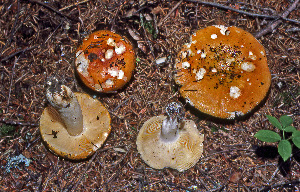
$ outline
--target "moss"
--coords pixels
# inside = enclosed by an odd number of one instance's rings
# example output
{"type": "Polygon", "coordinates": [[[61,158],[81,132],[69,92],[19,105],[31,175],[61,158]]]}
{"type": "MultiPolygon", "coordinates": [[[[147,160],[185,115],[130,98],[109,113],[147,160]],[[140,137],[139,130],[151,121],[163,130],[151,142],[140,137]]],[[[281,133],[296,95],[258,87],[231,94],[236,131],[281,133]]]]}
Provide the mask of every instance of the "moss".
{"type": "Polygon", "coordinates": [[[16,127],[11,125],[3,124],[4,125],[0,126],[0,136],[12,136],[14,135],[16,131],[16,127]]]}

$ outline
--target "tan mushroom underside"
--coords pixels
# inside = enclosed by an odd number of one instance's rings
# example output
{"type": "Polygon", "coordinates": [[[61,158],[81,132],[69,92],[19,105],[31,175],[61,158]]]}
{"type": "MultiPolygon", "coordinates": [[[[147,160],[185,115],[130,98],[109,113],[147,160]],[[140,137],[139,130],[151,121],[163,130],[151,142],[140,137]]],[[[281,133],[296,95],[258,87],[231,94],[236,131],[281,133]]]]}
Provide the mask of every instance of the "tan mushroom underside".
{"type": "Polygon", "coordinates": [[[177,72],[175,76],[175,82],[181,86],[180,91],[181,95],[193,106],[203,112],[216,117],[229,119],[234,118],[238,115],[243,115],[249,112],[263,100],[269,89],[271,81],[271,77],[267,62],[266,54],[262,45],[249,33],[237,27],[211,26],[197,31],[191,38],[191,43],[184,45],[178,56],[175,66],[177,72]]]}
{"type": "Polygon", "coordinates": [[[141,158],[151,167],[157,169],[162,169],[168,167],[182,171],[186,170],[193,166],[197,163],[203,152],[203,145],[204,135],[200,134],[194,122],[189,120],[184,120],[179,132],[179,137],[177,141],[173,142],[165,143],[160,140],[161,125],[166,116],[157,116],[151,118],[145,122],[140,131],[137,138],[137,147],[138,151],[141,155],[141,158]]]}
{"type": "Polygon", "coordinates": [[[51,107],[47,107],[43,112],[40,121],[40,131],[42,138],[48,147],[57,154],[62,157],[74,160],[78,160],[86,158],[92,155],[97,149],[101,147],[104,142],[109,134],[111,130],[111,121],[109,113],[105,107],[97,100],[92,98],[87,94],[75,93],[82,110],[83,116],[83,131],[80,135],[74,136],[70,136],[64,126],[64,124],[56,111],[51,107]]]}

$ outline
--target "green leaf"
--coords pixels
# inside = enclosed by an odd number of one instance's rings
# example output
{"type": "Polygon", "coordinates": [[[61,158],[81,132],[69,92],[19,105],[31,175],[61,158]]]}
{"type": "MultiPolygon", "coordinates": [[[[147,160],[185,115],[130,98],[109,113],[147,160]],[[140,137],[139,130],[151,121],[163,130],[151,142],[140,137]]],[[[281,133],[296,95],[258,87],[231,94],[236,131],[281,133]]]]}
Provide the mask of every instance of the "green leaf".
{"type": "Polygon", "coordinates": [[[296,131],[296,128],[292,126],[288,126],[284,128],[284,131],[288,132],[292,132],[296,131]]]}
{"type": "Polygon", "coordinates": [[[260,140],[266,142],[276,142],[281,140],[281,138],[279,134],[273,131],[267,130],[261,130],[259,131],[253,136],[260,140]]]}
{"type": "Polygon", "coordinates": [[[285,140],[281,140],[278,145],[278,152],[285,162],[291,155],[292,153],[292,147],[289,141],[285,140]]]}
{"type": "Polygon", "coordinates": [[[284,115],[280,117],[280,121],[283,128],[284,128],[291,125],[293,122],[293,120],[290,116],[284,115]]]}
{"type": "Polygon", "coordinates": [[[296,130],[298,131],[294,131],[292,135],[292,140],[295,145],[300,149],[300,131],[296,130]]]}
{"type": "Polygon", "coordinates": [[[272,125],[281,130],[283,130],[281,123],[274,117],[267,115],[266,115],[268,119],[271,123],[272,125]]]}

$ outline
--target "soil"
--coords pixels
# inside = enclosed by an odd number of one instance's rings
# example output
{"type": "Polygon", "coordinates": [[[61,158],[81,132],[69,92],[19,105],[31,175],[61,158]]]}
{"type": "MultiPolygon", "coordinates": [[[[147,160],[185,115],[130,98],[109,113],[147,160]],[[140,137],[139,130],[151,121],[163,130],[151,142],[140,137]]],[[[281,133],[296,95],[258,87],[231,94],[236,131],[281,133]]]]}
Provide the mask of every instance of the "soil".
{"type": "Polygon", "coordinates": [[[176,1],[162,0],[147,1],[143,0],[106,0],[98,1],[84,0],[80,1],[70,0],[61,1],[51,0],[47,1],[29,0],[9,0],[0,2],[0,119],[0,191],[7,191],[300,191],[300,150],[294,147],[292,157],[284,163],[277,151],[277,143],[264,143],[255,138],[254,134],[261,129],[276,130],[267,119],[266,114],[278,118],[283,115],[290,115],[294,120],[293,126],[299,129],[300,119],[300,51],[299,6],[291,10],[286,19],[266,16],[279,16],[293,4],[296,0],[214,1],[216,5],[207,5],[191,0],[176,1]],[[179,93],[179,88],[173,80],[175,59],[182,46],[189,41],[189,36],[199,29],[212,25],[237,26],[255,35],[262,31],[275,21],[280,21],[272,30],[268,30],[256,39],[265,47],[272,78],[270,90],[265,100],[258,108],[245,118],[232,121],[225,121],[202,114],[187,105],[179,93]],[[45,97],[46,79],[53,76],[58,77],[74,91],[88,93],[93,97],[101,101],[110,112],[112,121],[112,131],[105,143],[91,158],[77,162],[61,158],[49,151],[42,141],[39,131],[39,119],[44,108],[49,105],[45,97]],[[168,168],[157,170],[150,167],[141,159],[135,143],[138,132],[145,121],[151,117],[165,113],[165,106],[171,102],[179,102],[185,105],[185,118],[195,121],[199,131],[205,135],[203,155],[195,166],[183,172],[168,168]],[[110,94],[100,94],[85,88],[74,73],[74,62],[76,49],[85,36],[99,29],[112,30],[127,37],[135,45],[137,64],[132,80],[120,91],[110,94]],[[260,15],[248,15],[238,12],[238,10],[260,15]],[[163,58],[164,62],[158,64],[155,60],[163,58]],[[233,9],[228,11],[227,6],[233,9]]]}

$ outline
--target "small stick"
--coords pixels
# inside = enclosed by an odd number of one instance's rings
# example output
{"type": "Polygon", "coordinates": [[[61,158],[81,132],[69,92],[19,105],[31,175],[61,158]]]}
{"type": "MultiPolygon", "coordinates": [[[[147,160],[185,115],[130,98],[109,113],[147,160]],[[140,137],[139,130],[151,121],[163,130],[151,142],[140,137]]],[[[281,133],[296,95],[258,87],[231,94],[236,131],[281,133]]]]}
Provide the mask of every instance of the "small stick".
{"type": "Polygon", "coordinates": [[[18,61],[21,55],[20,56],[15,58],[14,64],[12,70],[10,80],[10,84],[8,96],[7,103],[7,110],[5,111],[8,111],[9,106],[10,102],[11,92],[13,83],[14,71],[16,64],[18,61]]]}
{"type": "Polygon", "coordinates": [[[75,6],[91,1],[89,0],[83,0],[83,1],[75,3],[76,4],[69,5],[58,10],[61,11],[62,11],[70,8],[75,6]]]}
{"type": "MultiPolygon", "coordinates": [[[[300,24],[300,21],[286,18],[281,17],[283,16],[273,15],[269,15],[253,13],[233,8],[229,6],[225,6],[217,3],[208,2],[197,0],[183,0],[187,2],[198,3],[204,5],[206,5],[214,7],[221,9],[233,11],[238,13],[253,17],[263,18],[270,19],[280,19],[286,21],[292,22],[295,23],[300,24]]],[[[294,5],[296,1],[298,4],[298,1],[296,0],[294,3],[294,5]]]]}
{"type": "Polygon", "coordinates": [[[259,38],[266,34],[274,31],[277,26],[283,22],[282,19],[286,19],[286,18],[289,14],[291,12],[296,8],[299,2],[299,0],[295,0],[293,4],[287,9],[283,12],[279,20],[273,21],[275,22],[270,22],[267,27],[266,27],[257,33],[255,35],[256,38],[259,38]]]}
{"type": "Polygon", "coordinates": [[[32,49],[34,49],[39,46],[37,45],[29,47],[28,47],[24,49],[17,51],[6,57],[1,60],[1,62],[5,61],[21,53],[23,53],[32,49]]]}
{"type": "Polygon", "coordinates": [[[16,31],[16,26],[18,21],[19,21],[18,17],[19,19],[20,5],[20,1],[18,0],[17,3],[17,12],[15,17],[15,21],[13,25],[12,29],[10,33],[10,35],[8,39],[2,49],[0,53],[0,56],[2,56],[4,50],[8,47],[11,42],[14,35],[16,31]]]}
{"type": "Polygon", "coordinates": [[[163,24],[168,17],[174,12],[183,1],[184,0],[182,0],[178,2],[170,11],[157,25],[159,27],[163,24]]]}
{"type": "Polygon", "coordinates": [[[38,123],[28,122],[21,121],[17,120],[6,120],[6,119],[2,117],[1,119],[0,117],[0,122],[5,124],[14,125],[28,126],[37,127],[38,125],[38,123]]]}
{"type": "Polygon", "coordinates": [[[28,0],[28,2],[33,3],[39,4],[40,5],[54,12],[60,16],[61,16],[73,21],[79,22],[80,21],[76,18],[74,18],[64,14],[48,5],[39,1],[35,0],[28,0]]]}

